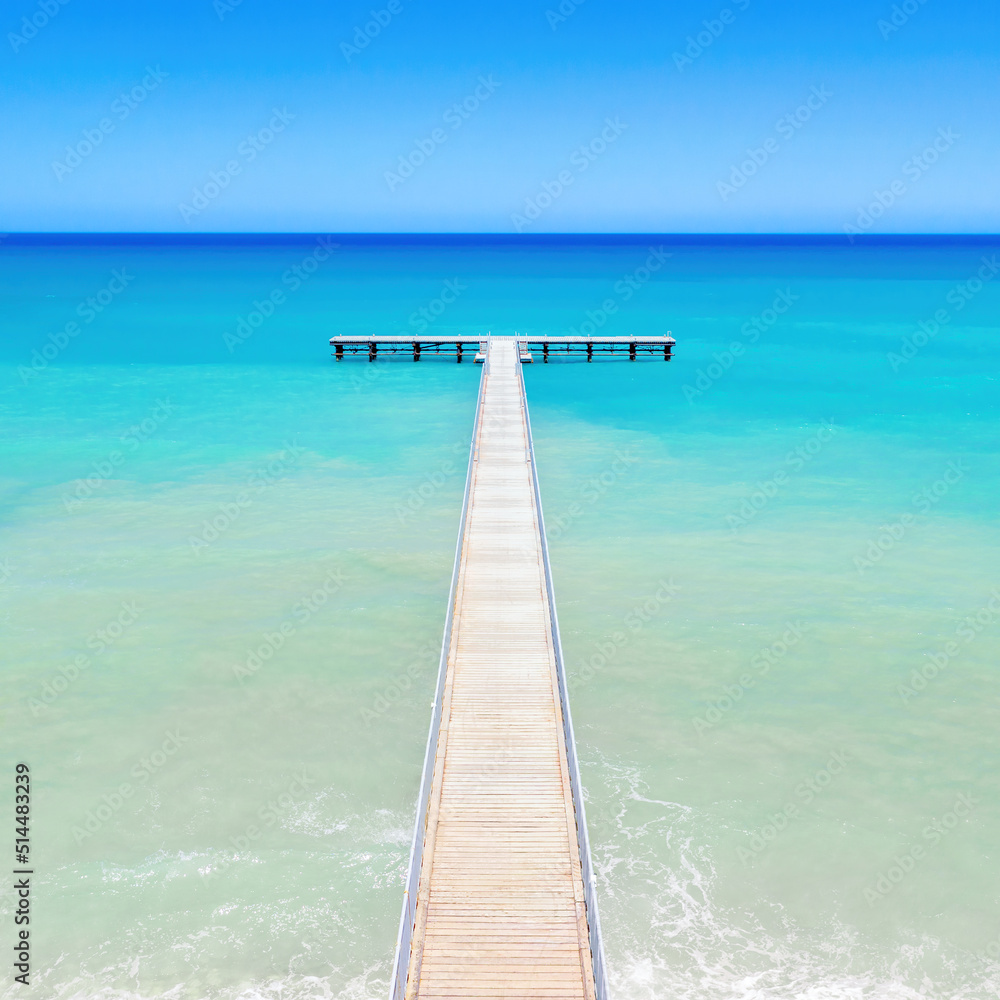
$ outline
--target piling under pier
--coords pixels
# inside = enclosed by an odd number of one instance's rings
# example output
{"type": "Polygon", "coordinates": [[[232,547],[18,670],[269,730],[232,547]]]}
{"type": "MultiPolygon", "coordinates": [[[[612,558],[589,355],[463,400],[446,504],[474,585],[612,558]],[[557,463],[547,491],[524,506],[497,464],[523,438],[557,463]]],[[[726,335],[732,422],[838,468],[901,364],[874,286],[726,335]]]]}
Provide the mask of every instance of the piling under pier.
{"type": "MultiPolygon", "coordinates": [[[[671,361],[675,339],[668,334],[661,336],[610,336],[602,337],[530,335],[516,335],[510,339],[516,341],[521,362],[532,362],[540,350],[543,362],[584,355],[591,362],[595,355],[604,357],[625,356],[635,362],[640,356],[661,357],[671,361]]],[[[475,360],[481,362],[485,359],[486,343],[489,338],[461,335],[450,337],[417,337],[398,335],[338,335],[329,339],[337,361],[348,355],[364,353],[373,361],[380,356],[410,355],[415,362],[425,355],[454,356],[459,364],[473,351],[475,360]]]]}

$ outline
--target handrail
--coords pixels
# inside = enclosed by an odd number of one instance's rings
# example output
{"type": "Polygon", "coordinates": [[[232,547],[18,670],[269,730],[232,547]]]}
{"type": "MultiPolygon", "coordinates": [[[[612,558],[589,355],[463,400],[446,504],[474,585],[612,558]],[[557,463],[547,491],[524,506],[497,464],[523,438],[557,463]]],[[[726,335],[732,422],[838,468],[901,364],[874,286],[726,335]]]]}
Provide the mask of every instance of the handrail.
{"type": "Polygon", "coordinates": [[[449,597],[436,690],[417,807],[408,873],[394,959],[394,972],[390,996],[391,1000],[404,1000],[410,961],[411,946],[423,853],[428,806],[435,763],[449,650],[450,646],[457,584],[461,561],[474,464],[478,457],[478,442],[485,385],[489,372],[488,363],[483,366],[477,400],[466,483],[459,525],[459,531],[449,597]]]}
{"type": "Polygon", "coordinates": [[[528,450],[548,598],[548,604],[565,738],[568,768],[576,816],[577,833],[588,921],[596,1000],[609,1000],[609,995],[605,960],[584,804],[561,644],[543,514],[522,368],[519,353],[515,350],[515,360],[527,435],[528,450]]]}

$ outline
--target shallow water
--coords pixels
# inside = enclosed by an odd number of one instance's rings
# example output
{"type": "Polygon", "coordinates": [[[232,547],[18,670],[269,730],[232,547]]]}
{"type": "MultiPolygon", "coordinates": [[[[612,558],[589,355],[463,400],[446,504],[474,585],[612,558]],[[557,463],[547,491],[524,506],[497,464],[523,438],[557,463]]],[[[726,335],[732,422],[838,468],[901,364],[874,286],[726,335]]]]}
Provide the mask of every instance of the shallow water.
{"type": "Polygon", "coordinates": [[[1000,993],[997,736],[998,587],[997,286],[961,290],[993,247],[676,246],[647,280],[648,246],[342,246],[295,289],[281,278],[315,252],[309,240],[296,247],[2,247],[0,349],[3,671],[2,760],[29,760],[34,778],[34,984],[28,992],[5,977],[0,996],[134,998],[383,997],[386,993],[454,545],[479,371],[447,362],[330,362],[324,338],[335,332],[414,331],[424,308],[441,331],[563,333],[602,318],[613,333],[673,331],[679,342],[674,362],[533,365],[526,376],[596,864],[612,992],[616,998],[982,998],[1000,993]],[[134,276],[89,323],[76,307],[107,287],[114,269],[134,276]],[[949,321],[907,360],[903,344],[941,308],[949,321]],[[233,333],[277,289],[287,295],[243,340],[233,333]],[[446,281],[460,294],[434,317],[446,281]]]}

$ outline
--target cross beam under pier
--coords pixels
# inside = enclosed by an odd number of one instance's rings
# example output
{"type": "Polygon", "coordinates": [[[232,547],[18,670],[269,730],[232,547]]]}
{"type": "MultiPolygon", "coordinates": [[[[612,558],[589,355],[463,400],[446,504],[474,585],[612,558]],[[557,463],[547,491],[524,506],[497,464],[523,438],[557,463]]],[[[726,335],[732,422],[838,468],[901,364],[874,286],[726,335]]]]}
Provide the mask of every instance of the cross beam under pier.
{"type": "MultiPolygon", "coordinates": [[[[667,361],[671,360],[675,339],[669,334],[661,336],[613,336],[597,337],[532,335],[514,335],[521,362],[534,362],[532,351],[541,351],[543,363],[551,358],[584,355],[589,362],[596,355],[627,355],[631,361],[641,355],[661,356],[667,361]]],[[[367,354],[369,361],[375,361],[379,355],[409,354],[415,362],[425,354],[455,356],[459,364],[472,353],[473,360],[481,363],[486,358],[488,337],[461,335],[446,337],[419,337],[396,335],[336,335],[329,342],[338,361],[348,354],[367,354]]]]}

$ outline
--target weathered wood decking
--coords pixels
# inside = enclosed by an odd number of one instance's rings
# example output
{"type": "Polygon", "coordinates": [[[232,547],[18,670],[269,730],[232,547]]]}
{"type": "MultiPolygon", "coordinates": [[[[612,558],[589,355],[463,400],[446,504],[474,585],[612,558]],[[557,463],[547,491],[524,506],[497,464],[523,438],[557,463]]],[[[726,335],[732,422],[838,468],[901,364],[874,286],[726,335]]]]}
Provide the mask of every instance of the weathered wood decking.
{"type": "Polygon", "coordinates": [[[582,811],[558,649],[558,641],[517,348],[513,338],[492,338],[482,381],[446,655],[424,781],[411,876],[401,933],[393,996],[416,1000],[474,1000],[478,998],[592,1000],[603,995],[603,969],[585,830],[577,830],[582,811]],[[592,898],[588,921],[587,886],[592,898]]]}

